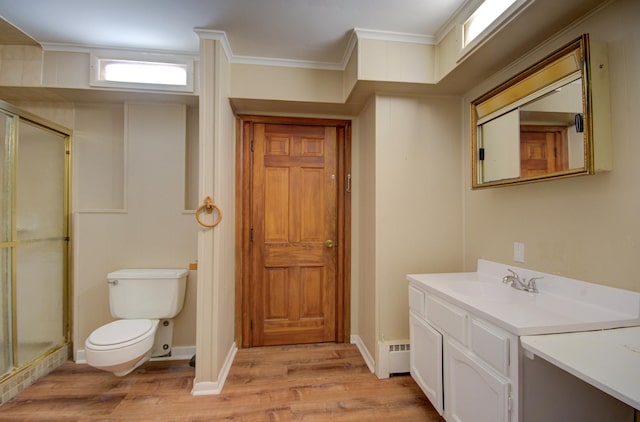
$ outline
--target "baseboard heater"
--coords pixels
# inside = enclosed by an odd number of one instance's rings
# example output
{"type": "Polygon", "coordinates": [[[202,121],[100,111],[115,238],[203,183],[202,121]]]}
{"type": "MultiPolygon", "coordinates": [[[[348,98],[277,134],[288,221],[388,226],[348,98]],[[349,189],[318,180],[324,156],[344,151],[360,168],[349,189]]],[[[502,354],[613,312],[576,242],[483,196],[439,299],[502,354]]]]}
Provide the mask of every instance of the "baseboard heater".
{"type": "Polygon", "coordinates": [[[405,374],[410,372],[410,344],[408,343],[388,343],[388,362],[389,374],[392,375],[405,374]]]}

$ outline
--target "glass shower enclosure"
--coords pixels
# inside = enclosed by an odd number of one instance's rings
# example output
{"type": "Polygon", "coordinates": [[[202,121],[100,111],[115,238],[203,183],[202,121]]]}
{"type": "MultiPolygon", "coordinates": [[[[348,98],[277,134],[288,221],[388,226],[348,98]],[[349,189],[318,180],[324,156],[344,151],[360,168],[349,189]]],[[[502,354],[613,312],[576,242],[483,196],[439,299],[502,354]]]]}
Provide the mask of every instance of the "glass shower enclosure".
{"type": "Polygon", "coordinates": [[[0,101],[0,380],[28,367],[42,357],[64,346],[69,340],[69,247],[70,239],[68,218],[69,200],[69,161],[70,133],[65,129],[0,101]]]}

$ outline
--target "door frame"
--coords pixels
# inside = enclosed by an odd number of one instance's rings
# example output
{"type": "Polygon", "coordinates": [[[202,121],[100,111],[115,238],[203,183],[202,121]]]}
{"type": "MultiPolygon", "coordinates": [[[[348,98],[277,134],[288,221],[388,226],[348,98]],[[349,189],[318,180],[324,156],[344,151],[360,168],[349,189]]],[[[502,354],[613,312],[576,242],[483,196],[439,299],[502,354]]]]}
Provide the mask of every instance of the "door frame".
{"type": "Polygon", "coordinates": [[[336,342],[350,342],[351,254],[351,197],[350,193],[351,165],[351,121],[334,119],[247,115],[236,115],[236,245],[235,252],[236,260],[235,269],[236,275],[235,298],[235,335],[236,345],[241,348],[251,347],[251,309],[250,296],[251,262],[250,232],[251,226],[251,201],[252,167],[251,144],[252,125],[257,123],[323,126],[336,127],[338,136],[337,155],[337,240],[336,279],[337,283],[336,296],[336,342]]]}

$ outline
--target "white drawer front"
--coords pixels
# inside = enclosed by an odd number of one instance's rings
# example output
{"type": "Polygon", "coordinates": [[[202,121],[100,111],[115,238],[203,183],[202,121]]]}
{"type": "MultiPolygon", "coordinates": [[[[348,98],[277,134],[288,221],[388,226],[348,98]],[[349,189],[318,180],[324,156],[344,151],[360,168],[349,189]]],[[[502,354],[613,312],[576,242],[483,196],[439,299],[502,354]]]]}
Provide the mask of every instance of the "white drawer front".
{"type": "Polygon", "coordinates": [[[425,313],[424,311],[425,301],[425,293],[422,291],[412,286],[409,286],[409,305],[410,309],[419,315],[424,317],[425,313]]]}
{"type": "Polygon", "coordinates": [[[467,316],[466,312],[456,307],[438,299],[428,294],[426,301],[426,317],[435,326],[443,330],[462,344],[467,345],[467,316]]]}
{"type": "Polygon", "coordinates": [[[488,324],[472,318],[470,328],[471,350],[489,364],[504,375],[508,376],[510,343],[509,335],[501,330],[488,324]]]}

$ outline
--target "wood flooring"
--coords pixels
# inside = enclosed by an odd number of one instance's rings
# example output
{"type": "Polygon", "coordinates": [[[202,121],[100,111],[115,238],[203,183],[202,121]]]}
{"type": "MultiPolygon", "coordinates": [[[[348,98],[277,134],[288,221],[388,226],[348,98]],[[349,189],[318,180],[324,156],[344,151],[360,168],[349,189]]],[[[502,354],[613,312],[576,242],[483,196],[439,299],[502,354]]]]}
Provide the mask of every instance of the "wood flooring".
{"type": "Polygon", "coordinates": [[[195,369],[188,366],[188,361],[164,361],[148,362],[129,375],[121,378],[85,365],[68,362],[39,380],[0,408],[0,421],[336,421],[423,421],[444,422],[410,376],[396,376],[382,380],[371,374],[356,346],[343,344],[320,344],[300,346],[276,346],[238,350],[221,395],[191,396],[191,391],[195,369]]]}

